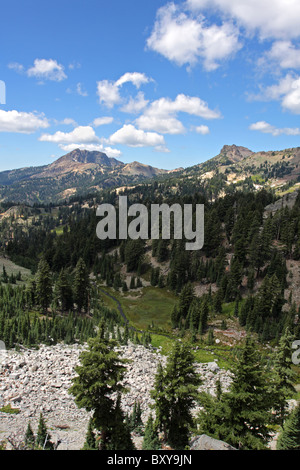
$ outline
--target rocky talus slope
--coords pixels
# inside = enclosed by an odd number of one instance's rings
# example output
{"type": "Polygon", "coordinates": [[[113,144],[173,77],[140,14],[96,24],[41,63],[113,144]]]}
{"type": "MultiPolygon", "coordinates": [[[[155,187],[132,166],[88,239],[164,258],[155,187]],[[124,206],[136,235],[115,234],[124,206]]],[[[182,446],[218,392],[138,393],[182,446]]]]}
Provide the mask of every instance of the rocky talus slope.
{"type": "MultiPolygon", "coordinates": [[[[39,349],[24,349],[20,352],[9,351],[3,356],[0,366],[0,407],[10,404],[12,408],[16,408],[21,411],[17,414],[10,414],[0,411],[0,441],[12,435],[23,440],[29,422],[36,433],[40,412],[44,415],[53,442],[61,441],[57,450],[67,449],[72,450],[80,449],[84,442],[89,418],[89,414],[83,409],[78,409],[74,401],[74,397],[68,393],[72,378],[76,375],[75,368],[79,363],[79,355],[86,346],[59,344],[55,346],[45,346],[41,345],[39,349]]],[[[120,352],[123,357],[131,361],[127,366],[127,371],[123,382],[130,391],[123,396],[122,405],[125,412],[131,413],[135,400],[139,400],[141,404],[143,421],[146,422],[149,412],[149,406],[152,402],[150,395],[159,361],[165,364],[167,358],[156,351],[129,343],[129,345],[120,347],[120,352]]],[[[196,365],[203,381],[201,388],[211,393],[215,393],[217,379],[220,379],[224,391],[229,388],[231,381],[231,376],[230,372],[220,369],[216,362],[196,365]]]]}

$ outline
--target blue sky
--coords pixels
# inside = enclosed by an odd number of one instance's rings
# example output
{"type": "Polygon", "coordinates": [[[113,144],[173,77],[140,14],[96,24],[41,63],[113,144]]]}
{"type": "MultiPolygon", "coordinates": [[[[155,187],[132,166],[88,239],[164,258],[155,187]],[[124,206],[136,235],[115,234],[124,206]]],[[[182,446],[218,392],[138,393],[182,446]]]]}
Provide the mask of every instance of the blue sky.
{"type": "Polygon", "coordinates": [[[48,164],[76,147],[102,151],[125,162],[137,161],[168,169],[196,164],[217,155],[224,144],[243,145],[255,151],[280,149],[299,146],[300,128],[300,0],[188,0],[171,2],[159,0],[84,0],[38,0],[12,0],[2,5],[0,39],[0,79],[6,84],[6,100],[0,106],[0,170],[48,164]]]}

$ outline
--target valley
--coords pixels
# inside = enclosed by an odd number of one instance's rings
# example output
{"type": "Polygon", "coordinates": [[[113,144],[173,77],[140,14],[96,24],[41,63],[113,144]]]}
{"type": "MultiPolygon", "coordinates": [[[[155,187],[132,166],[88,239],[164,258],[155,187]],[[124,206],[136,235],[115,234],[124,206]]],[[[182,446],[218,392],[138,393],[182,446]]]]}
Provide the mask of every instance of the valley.
{"type": "MultiPolygon", "coordinates": [[[[299,339],[300,246],[299,229],[300,199],[297,189],[299,149],[290,149],[279,152],[254,153],[244,147],[224,146],[219,156],[196,166],[167,173],[150,170],[135,163],[133,173],[116,161],[109,162],[103,154],[75,151],[46,168],[42,168],[28,179],[34,182],[36,193],[41,193],[47,180],[66,183],[64,191],[70,191],[73,183],[77,189],[70,198],[59,201],[55,190],[50,201],[47,196],[43,203],[2,199],[0,218],[0,309],[0,332],[13,363],[6,362],[2,371],[1,407],[21,408],[19,414],[11,415],[5,411],[0,412],[0,429],[6,439],[10,425],[20,440],[25,424],[32,420],[37,424],[39,412],[43,412],[54,436],[68,435],[61,448],[73,448],[72,438],[79,449],[84,443],[83,429],[87,430],[88,417],[67,394],[80,361],[78,352],[89,351],[89,341],[98,341],[98,324],[104,324],[106,346],[115,341],[122,352],[135,363],[127,369],[130,391],[121,398],[123,417],[131,415],[135,402],[140,402],[144,430],[151,413],[157,417],[157,403],[150,393],[155,392],[159,361],[166,366],[179,346],[185,353],[179,361],[189,354],[206,385],[197,389],[200,395],[193,403],[193,416],[201,433],[236,445],[224,430],[206,420],[223,406],[223,400],[237,399],[238,389],[232,392],[227,379],[235,372],[250,337],[260,361],[258,367],[265,373],[269,367],[273,374],[265,381],[271,397],[264,410],[266,420],[271,419],[267,426],[273,437],[280,433],[280,425],[270,418],[268,407],[282,406],[283,401],[271,393],[277,380],[277,352],[286,347],[287,362],[280,364],[285,377],[292,376],[290,393],[281,384],[285,407],[296,406],[299,397],[300,367],[287,359],[292,352],[290,338],[299,339]],[[96,207],[103,203],[117,204],[119,195],[127,195],[129,205],[141,201],[145,204],[205,204],[204,247],[196,252],[185,251],[185,239],[155,240],[100,240],[95,233],[97,224],[96,207]],[[112,183],[90,194],[90,187],[81,186],[81,178],[89,178],[102,167],[104,182],[108,177],[108,171],[115,175],[112,183]],[[33,386],[44,388],[48,409],[34,397],[35,407],[26,401],[26,396],[34,394],[33,386]],[[64,354],[73,358],[68,371],[59,367],[49,375],[45,375],[51,365],[63,363],[64,354]],[[19,361],[26,356],[27,370],[32,373],[28,382],[19,361]],[[45,359],[37,371],[31,370],[34,357],[45,359]],[[218,382],[219,374],[225,377],[224,390],[220,392],[218,382]],[[133,180],[119,180],[119,174],[124,170],[133,180]],[[51,398],[61,400],[58,410],[51,398]],[[56,429],[62,424],[67,427],[63,432],[56,429]]],[[[24,179],[5,186],[9,192],[15,186],[18,195],[30,184],[24,179]]],[[[253,448],[274,446],[273,440],[258,437],[253,448]]],[[[136,434],[132,427],[131,436],[138,447],[142,445],[143,434],[136,434]]],[[[160,438],[164,446],[168,444],[161,429],[160,438]]]]}

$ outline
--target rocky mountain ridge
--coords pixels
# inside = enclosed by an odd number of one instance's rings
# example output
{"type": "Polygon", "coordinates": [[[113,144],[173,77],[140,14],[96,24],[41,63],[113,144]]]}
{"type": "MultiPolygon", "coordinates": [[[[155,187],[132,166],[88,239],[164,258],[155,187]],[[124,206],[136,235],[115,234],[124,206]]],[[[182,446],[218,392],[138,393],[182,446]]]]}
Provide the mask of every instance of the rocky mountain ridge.
{"type": "Polygon", "coordinates": [[[111,189],[146,182],[158,178],[175,178],[180,185],[180,179],[191,178],[195,177],[207,185],[216,176],[223,178],[223,189],[230,185],[242,186],[244,182],[251,183],[254,188],[259,189],[265,188],[279,191],[299,189],[300,183],[300,147],[274,151],[268,151],[254,152],[246,147],[234,145],[224,145],[218,155],[208,160],[191,167],[168,170],[161,169],[139,162],[124,163],[101,152],[76,149],[48,165],[0,172],[0,201],[32,204],[61,202],[75,195],[79,196],[105,189],[111,189]]]}
{"type": "Polygon", "coordinates": [[[38,167],[32,167],[0,172],[0,201],[24,202],[28,204],[39,203],[60,202],[76,194],[84,194],[102,189],[121,186],[139,182],[169,173],[170,172],[137,162],[128,163],[126,164],[101,152],[76,149],[50,164],[38,167]]]}

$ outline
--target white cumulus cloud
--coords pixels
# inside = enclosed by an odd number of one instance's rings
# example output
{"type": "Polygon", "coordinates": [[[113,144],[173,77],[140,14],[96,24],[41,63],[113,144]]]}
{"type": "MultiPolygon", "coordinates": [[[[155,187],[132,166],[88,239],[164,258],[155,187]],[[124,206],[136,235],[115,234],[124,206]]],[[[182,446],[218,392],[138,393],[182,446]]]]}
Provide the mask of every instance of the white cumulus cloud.
{"type": "Polygon", "coordinates": [[[39,114],[31,112],[20,112],[16,110],[7,111],[3,110],[0,110],[0,132],[6,132],[19,133],[30,134],[35,132],[40,129],[44,129],[50,126],[48,119],[42,114],[39,114]]]}
{"type": "Polygon", "coordinates": [[[210,133],[209,127],[205,125],[199,125],[201,126],[197,126],[195,129],[196,132],[202,135],[206,135],[210,133]]]}
{"type": "Polygon", "coordinates": [[[270,38],[280,39],[295,38],[300,36],[299,24],[300,12],[300,0],[207,0],[186,0],[187,7],[194,11],[203,12],[207,9],[215,12],[219,12],[224,20],[235,20],[239,26],[243,27],[249,32],[258,32],[261,39],[270,38]]]}
{"type": "Polygon", "coordinates": [[[145,75],[146,74],[135,72],[128,72],[123,75],[116,81],[102,80],[97,82],[97,96],[98,94],[100,104],[103,104],[109,108],[111,108],[116,105],[122,103],[122,98],[120,94],[120,88],[126,83],[131,82],[136,88],[140,88],[141,85],[153,80],[145,75]]]}
{"type": "Polygon", "coordinates": [[[109,141],[113,145],[117,144],[121,144],[126,145],[132,147],[153,147],[161,149],[165,149],[165,144],[164,137],[154,132],[144,132],[143,130],[137,129],[131,124],[127,124],[110,136],[109,141]]]}
{"type": "Polygon", "coordinates": [[[82,85],[79,81],[76,86],[76,90],[77,94],[81,96],[86,97],[88,96],[88,94],[82,87],[82,85]]]}
{"type": "Polygon", "coordinates": [[[272,46],[270,50],[265,53],[263,57],[258,61],[259,65],[270,65],[273,67],[279,65],[283,69],[300,69],[300,49],[296,47],[291,41],[287,40],[288,41],[275,41],[272,46]]]}
{"type": "Polygon", "coordinates": [[[214,70],[219,67],[221,61],[229,58],[235,54],[241,47],[238,38],[238,29],[229,22],[225,22],[221,25],[213,24],[211,25],[207,24],[203,16],[196,16],[192,15],[173,3],[169,3],[158,10],[155,24],[152,32],[147,41],[148,48],[157,52],[180,66],[186,64],[191,66],[201,60],[205,69],[209,71],[214,70]]]}
{"type": "Polygon", "coordinates": [[[264,121],[258,121],[258,122],[251,124],[249,127],[250,130],[258,131],[276,136],[283,135],[296,136],[300,135],[300,128],[278,128],[264,121]]]}
{"type": "Polygon", "coordinates": [[[99,100],[100,104],[103,104],[109,108],[111,108],[117,104],[121,103],[122,100],[119,91],[119,87],[113,82],[107,80],[97,81],[97,95],[99,96],[99,100]]]}
{"type": "Polygon", "coordinates": [[[107,116],[102,116],[104,117],[99,117],[94,119],[93,124],[95,127],[99,127],[100,126],[109,124],[113,122],[113,117],[107,116]]]}
{"type": "Polygon", "coordinates": [[[66,118],[60,122],[58,122],[58,124],[71,125],[75,127],[79,126],[78,125],[76,121],[72,118],[66,118]]]}
{"type": "Polygon", "coordinates": [[[58,131],[54,134],[43,134],[39,139],[40,141],[51,142],[59,144],[83,143],[90,144],[99,142],[100,140],[96,135],[94,129],[90,126],[78,126],[72,131],[68,133],[63,133],[65,132],[58,131]]]}
{"type": "Polygon", "coordinates": [[[255,100],[268,101],[274,100],[276,101],[280,101],[283,109],[291,112],[295,114],[300,114],[300,77],[289,73],[284,77],[281,78],[276,84],[268,86],[262,89],[260,93],[256,95],[249,97],[255,100]]]}
{"type": "Polygon", "coordinates": [[[128,101],[121,109],[122,112],[133,114],[137,114],[141,112],[147,105],[149,102],[149,100],[145,100],[144,93],[140,92],[139,92],[135,98],[131,97],[130,97],[128,101]]]}
{"type": "Polygon", "coordinates": [[[15,71],[19,73],[22,73],[24,70],[24,66],[21,64],[17,62],[13,62],[8,64],[8,68],[15,71]]]}
{"type": "Polygon", "coordinates": [[[182,123],[177,117],[180,112],[201,117],[205,119],[216,119],[221,117],[220,111],[211,110],[206,102],[197,97],[189,96],[182,94],[178,94],[174,101],[164,97],[152,102],[150,105],[140,117],[135,120],[138,127],[144,130],[150,130],[162,133],[173,134],[181,134],[185,132],[185,128],[182,123]]]}
{"type": "Polygon", "coordinates": [[[104,143],[105,139],[100,139],[95,133],[94,129],[90,126],[78,126],[72,132],[66,133],[59,131],[54,134],[43,134],[39,139],[40,141],[56,143],[63,151],[69,152],[77,148],[92,151],[98,151],[106,153],[110,157],[118,157],[121,155],[121,151],[110,146],[105,146],[104,143]]]}
{"type": "Polygon", "coordinates": [[[136,121],[137,124],[140,129],[147,130],[155,131],[164,134],[182,134],[185,132],[185,128],[181,122],[176,118],[169,115],[157,115],[149,113],[149,114],[146,113],[138,118],[136,121]]]}
{"type": "Polygon", "coordinates": [[[134,72],[128,72],[123,75],[115,82],[116,86],[121,86],[126,83],[130,82],[138,88],[143,84],[145,84],[153,80],[145,75],[144,73],[134,72]]]}
{"type": "Polygon", "coordinates": [[[56,81],[61,81],[67,78],[66,74],[65,74],[63,65],[59,64],[56,60],[50,59],[49,60],[45,59],[35,59],[34,65],[30,68],[26,72],[29,77],[35,77],[41,79],[56,81]]]}

